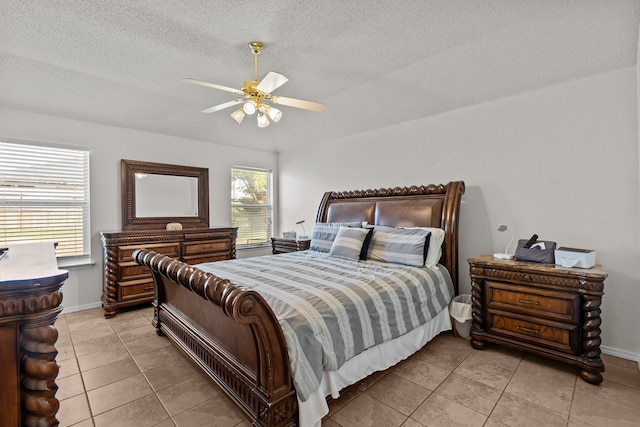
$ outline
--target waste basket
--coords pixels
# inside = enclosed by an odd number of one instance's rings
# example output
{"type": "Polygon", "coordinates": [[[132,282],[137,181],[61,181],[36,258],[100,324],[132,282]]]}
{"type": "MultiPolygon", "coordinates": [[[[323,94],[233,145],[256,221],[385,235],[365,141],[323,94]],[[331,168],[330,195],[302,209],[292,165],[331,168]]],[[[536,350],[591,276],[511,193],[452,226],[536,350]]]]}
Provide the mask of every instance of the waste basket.
{"type": "Polygon", "coordinates": [[[472,308],[471,301],[472,303],[471,295],[465,294],[454,297],[450,304],[449,308],[451,317],[454,319],[454,327],[458,335],[466,339],[470,339],[470,333],[472,321],[472,308]]]}

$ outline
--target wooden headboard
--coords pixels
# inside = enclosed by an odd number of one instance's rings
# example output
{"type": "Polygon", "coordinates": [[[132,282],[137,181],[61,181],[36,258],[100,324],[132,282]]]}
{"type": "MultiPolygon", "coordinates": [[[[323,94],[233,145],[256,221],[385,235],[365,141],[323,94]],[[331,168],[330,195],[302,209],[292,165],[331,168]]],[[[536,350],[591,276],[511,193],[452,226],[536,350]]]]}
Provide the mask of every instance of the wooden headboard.
{"type": "Polygon", "coordinates": [[[372,190],[333,192],[326,192],[321,201],[316,218],[316,222],[348,222],[365,221],[369,224],[402,227],[432,227],[441,228],[446,232],[440,263],[448,269],[452,278],[456,294],[458,294],[458,218],[462,194],[466,191],[464,181],[452,181],[445,185],[434,185],[386,188],[372,190]]]}

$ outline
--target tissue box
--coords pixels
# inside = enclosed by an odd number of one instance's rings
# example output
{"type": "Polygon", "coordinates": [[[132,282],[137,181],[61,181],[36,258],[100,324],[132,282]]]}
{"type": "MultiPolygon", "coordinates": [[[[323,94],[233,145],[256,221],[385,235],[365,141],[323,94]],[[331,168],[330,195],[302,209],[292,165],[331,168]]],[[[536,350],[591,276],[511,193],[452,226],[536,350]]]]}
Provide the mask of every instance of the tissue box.
{"type": "Polygon", "coordinates": [[[294,231],[286,231],[282,233],[284,239],[296,239],[296,232],[294,231]]]}
{"type": "Polygon", "coordinates": [[[565,247],[560,247],[555,250],[555,264],[565,267],[592,268],[595,264],[595,251],[588,249],[581,249],[565,247]]]}

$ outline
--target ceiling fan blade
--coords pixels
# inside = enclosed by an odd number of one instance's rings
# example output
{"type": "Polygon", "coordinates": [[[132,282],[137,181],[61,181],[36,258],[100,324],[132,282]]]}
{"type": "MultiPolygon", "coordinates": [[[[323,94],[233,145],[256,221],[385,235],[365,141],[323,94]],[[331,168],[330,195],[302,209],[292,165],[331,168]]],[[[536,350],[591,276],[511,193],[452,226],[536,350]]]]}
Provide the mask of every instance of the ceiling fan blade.
{"type": "Polygon", "coordinates": [[[183,78],[182,80],[186,82],[199,85],[213,88],[230,92],[237,94],[243,95],[245,93],[241,90],[237,89],[212,83],[190,78],[183,78]]]}
{"type": "Polygon", "coordinates": [[[288,78],[281,74],[273,72],[269,72],[261,81],[256,88],[261,91],[266,93],[270,93],[287,82],[288,78]]]}
{"type": "Polygon", "coordinates": [[[319,112],[324,111],[325,106],[323,104],[315,102],[297,99],[279,96],[271,96],[271,101],[276,104],[284,105],[299,108],[315,111],[319,112]]]}
{"type": "Polygon", "coordinates": [[[203,113],[211,113],[225,109],[235,105],[242,102],[244,100],[240,99],[235,99],[235,100],[220,104],[201,111],[203,113]]]}

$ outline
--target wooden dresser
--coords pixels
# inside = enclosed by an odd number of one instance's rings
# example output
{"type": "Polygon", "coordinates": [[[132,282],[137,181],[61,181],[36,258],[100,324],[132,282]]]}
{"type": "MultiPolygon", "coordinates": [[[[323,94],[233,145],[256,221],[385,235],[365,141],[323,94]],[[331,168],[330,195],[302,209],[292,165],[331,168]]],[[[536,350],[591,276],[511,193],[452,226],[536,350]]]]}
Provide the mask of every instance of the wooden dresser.
{"type": "Polygon", "coordinates": [[[115,316],[119,308],[150,302],[154,300],[154,286],[152,276],[146,267],[138,264],[130,258],[135,249],[144,248],[193,264],[231,259],[236,258],[236,242],[237,228],[229,227],[216,227],[218,228],[190,229],[174,231],[144,231],[102,232],[104,270],[103,271],[103,282],[102,305],[105,317],[109,318],[115,316]]]}
{"type": "Polygon", "coordinates": [[[55,345],[59,334],[54,324],[62,309],[60,305],[62,298],[61,288],[68,275],[67,271],[58,270],[53,245],[49,243],[48,250],[44,250],[45,244],[30,244],[9,246],[8,254],[0,262],[0,427],[37,426],[58,426],[57,414],[59,407],[59,402],[55,396],[58,387],[55,382],[59,368],[56,362],[57,351],[55,345]],[[49,253],[48,260],[40,258],[49,253]]]}
{"type": "Polygon", "coordinates": [[[549,264],[540,264],[520,261],[496,260],[489,254],[469,259],[471,277],[473,322],[471,333],[471,345],[477,349],[483,349],[487,341],[508,346],[574,365],[579,367],[581,378],[592,384],[601,384],[604,365],[600,357],[600,309],[606,275],[599,266],[588,269],[568,269],[549,264]]]}
{"type": "Polygon", "coordinates": [[[302,251],[309,249],[311,240],[307,239],[302,240],[292,239],[279,238],[271,237],[272,247],[272,254],[278,254],[291,252],[302,251]]]}

